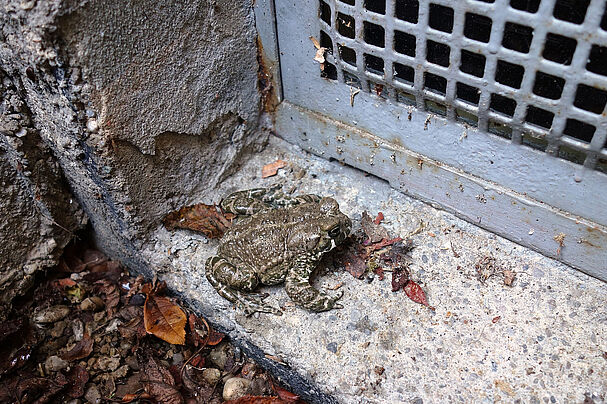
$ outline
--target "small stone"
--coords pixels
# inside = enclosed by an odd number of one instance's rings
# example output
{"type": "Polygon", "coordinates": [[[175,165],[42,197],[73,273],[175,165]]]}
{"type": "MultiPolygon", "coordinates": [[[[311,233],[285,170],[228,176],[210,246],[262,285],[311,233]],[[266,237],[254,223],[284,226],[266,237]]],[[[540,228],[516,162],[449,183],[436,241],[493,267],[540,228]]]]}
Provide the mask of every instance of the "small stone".
{"type": "Polygon", "coordinates": [[[74,399],[72,399],[66,402],[66,404],[82,404],[82,400],[78,398],[74,399]]]}
{"type": "Polygon", "coordinates": [[[43,310],[34,316],[34,322],[41,324],[50,323],[54,323],[61,320],[67,316],[70,312],[70,308],[64,305],[56,305],[43,310]]]}
{"type": "Polygon", "coordinates": [[[90,403],[95,404],[97,404],[101,402],[101,395],[96,385],[92,384],[86,391],[84,398],[90,403]]]}
{"type": "Polygon", "coordinates": [[[75,342],[81,341],[84,335],[84,325],[83,323],[79,318],[72,323],[72,330],[75,342]]]}
{"type": "Polygon", "coordinates": [[[95,322],[99,323],[100,322],[106,317],[106,313],[102,311],[94,314],[93,318],[95,322]]]}
{"type": "Polygon", "coordinates": [[[222,396],[224,400],[233,400],[237,399],[246,395],[251,382],[250,380],[236,377],[232,377],[226,381],[224,387],[222,396]]]}
{"type": "Polygon", "coordinates": [[[57,338],[63,335],[63,333],[67,325],[67,321],[60,321],[56,323],[55,324],[50,332],[50,334],[53,338],[57,338]]]}
{"type": "Polygon", "coordinates": [[[214,364],[220,369],[224,369],[228,359],[228,354],[229,346],[226,344],[220,344],[212,350],[209,354],[209,358],[213,364],[214,364]]]}
{"type": "Polygon", "coordinates": [[[48,357],[45,362],[45,367],[48,372],[58,372],[56,371],[62,370],[68,367],[69,363],[66,361],[55,355],[48,357]]]}
{"type": "Polygon", "coordinates": [[[124,377],[128,374],[129,368],[129,366],[128,365],[124,365],[120,367],[117,370],[112,373],[112,375],[115,379],[119,379],[124,377]]]}
{"type": "Polygon", "coordinates": [[[85,299],[80,303],[80,309],[83,311],[96,311],[100,310],[104,308],[104,303],[102,299],[97,296],[93,296],[85,299]]]}
{"type": "Polygon", "coordinates": [[[221,377],[221,373],[218,369],[214,368],[207,368],[202,371],[202,377],[208,385],[213,386],[219,381],[221,377]]]}
{"type": "Polygon", "coordinates": [[[183,354],[179,352],[172,354],[172,363],[175,365],[183,363],[184,359],[183,354]]]}
{"type": "Polygon", "coordinates": [[[96,366],[97,370],[98,369],[105,372],[110,371],[115,371],[120,365],[120,358],[118,357],[113,357],[113,358],[105,356],[106,357],[99,357],[96,366]]]}
{"type": "Polygon", "coordinates": [[[96,119],[88,119],[87,124],[87,130],[90,132],[96,132],[98,129],[98,123],[96,119]]]}
{"type": "Polygon", "coordinates": [[[128,356],[125,360],[125,362],[132,370],[137,371],[140,369],[139,366],[138,362],[135,356],[128,356]]]}

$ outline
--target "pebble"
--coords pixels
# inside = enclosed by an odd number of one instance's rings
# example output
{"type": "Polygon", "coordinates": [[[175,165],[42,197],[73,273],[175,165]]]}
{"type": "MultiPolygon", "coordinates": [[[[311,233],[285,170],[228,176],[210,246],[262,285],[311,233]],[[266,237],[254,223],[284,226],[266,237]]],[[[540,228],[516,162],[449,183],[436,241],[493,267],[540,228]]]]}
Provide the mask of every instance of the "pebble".
{"type": "Polygon", "coordinates": [[[100,310],[104,308],[104,303],[102,299],[97,296],[93,296],[85,299],[80,303],[80,309],[83,311],[96,311],[100,310]]]}
{"type": "Polygon", "coordinates": [[[67,325],[67,321],[60,321],[56,323],[55,324],[50,333],[50,335],[54,338],[58,338],[63,335],[63,333],[67,325]]]}
{"type": "Polygon", "coordinates": [[[221,377],[221,373],[218,369],[214,368],[207,368],[202,371],[202,377],[208,385],[213,386],[219,381],[221,377]]]}
{"type": "Polygon", "coordinates": [[[87,401],[87,402],[95,404],[101,403],[101,395],[96,385],[93,384],[87,389],[84,397],[87,401]]]}
{"type": "Polygon", "coordinates": [[[72,330],[75,342],[81,341],[84,335],[84,325],[83,323],[79,318],[72,323],[72,330]]]}
{"type": "Polygon", "coordinates": [[[43,310],[34,316],[34,322],[39,324],[50,323],[54,323],[61,320],[67,316],[70,312],[70,308],[64,305],[56,305],[43,310]]]}
{"type": "Polygon", "coordinates": [[[45,367],[48,373],[49,372],[56,372],[60,370],[62,370],[68,367],[69,363],[66,361],[55,355],[48,357],[45,362],[45,367]]]}
{"type": "Polygon", "coordinates": [[[251,382],[250,380],[236,377],[232,377],[226,381],[224,387],[222,396],[224,400],[233,400],[237,399],[246,395],[251,382]]]}
{"type": "Polygon", "coordinates": [[[98,358],[96,366],[98,370],[105,371],[115,371],[120,365],[120,358],[118,357],[109,357],[105,356],[107,357],[102,357],[98,358]]]}
{"type": "Polygon", "coordinates": [[[214,348],[209,354],[209,358],[213,364],[214,364],[220,369],[224,369],[227,362],[229,346],[226,344],[221,344],[214,348]]]}

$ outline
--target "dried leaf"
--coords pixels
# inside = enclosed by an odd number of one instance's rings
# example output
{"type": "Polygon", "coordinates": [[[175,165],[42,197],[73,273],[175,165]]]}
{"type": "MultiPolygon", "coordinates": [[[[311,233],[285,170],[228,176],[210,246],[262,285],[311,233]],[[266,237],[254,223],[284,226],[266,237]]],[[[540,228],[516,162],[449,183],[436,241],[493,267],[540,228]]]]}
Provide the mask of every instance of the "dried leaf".
{"type": "Polygon", "coordinates": [[[384,216],[382,212],[379,212],[373,222],[374,224],[378,225],[384,220],[384,216]]]}
{"type": "Polygon", "coordinates": [[[501,318],[501,316],[497,316],[493,318],[492,321],[493,324],[497,323],[501,318]]]}
{"type": "Polygon", "coordinates": [[[343,260],[346,271],[350,273],[353,277],[361,279],[365,273],[367,268],[366,263],[366,258],[361,257],[353,248],[349,248],[343,256],[343,260]]]}
{"type": "Polygon", "coordinates": [[[91,353],[93,349],[94,342],[92,338],[86,333],[85,333],[82,340],[78,341],[74,347],[70,350],[66,352],[61,355],[62,359],[69,361],[79,360],[88,357],[91,353]]]}
{"type": "Polygon", "coordinates": [[[288,402],[283,400],[279,397],[255,396],[244,396],[237,399],[224,401],[224,404],[283,404],[288,402]]]}
{"type": "Polygon", "coordinates": [[[68,380],[69,384],[68,386],[67,395],[72,398],[78,398],[84,396],[84,388],[89,379],[89,375],[86,369],[80,365],[76,365],[71,369],[67,375],[68,380]]]}
{"type": "Polygon", "coordinates": [[[213,346],[218,344],[224,339],[224,334],[216,331],[210,326],[204,318],[198,317],[191,313],[188,318],[188,324],[191,332],[187,336],[191,338],[191,342],[197,347],[200,345],[204,346],[208,345],[213,346]]]}
{"type": "Polygon", "coordinates": [[[409,280],[409,272],[406,267],[402,266],[396,266],[398,267],[393,267],[391,284],[392,288],[392,292],[396,292],[402,288],[405,288],[409,280]]]}
{"type": "Polygon", "coordinates": [[[312,36],[309,37],[309,38],[313,43],[316,49],[320,49],[321,48],[320,44],[316,38],[312,36]]]}
{"type": "Polygon", "coordinates": [[[375,221],[370,217],[365,210],[362,214],[361,225],[364,232],[372,244],[373,243],[377,243],[385,239],[389,239],[389,235],[386,229],[382,226],[373,222],[375,221]]]}
{"type": "Polygon", "coordinates": [[[279,159],[275,161],[275,162],[264,165],[262,169],[262,178],[265,178],[273,176],[277,174],[278,170],[278,169],[283,168],[288,164],[284,161],[279,159]]]}
{"type": "Polygon", "coordinates": [[[321,47],[316,51],[315,55],[314,60],[320,63],[322,67],[326,60],[324,56],[327,50],[327,48],[321,47]]]}
{"type": "Polygon", "coordinates": [[[175,386],[175,381],[169,370],[159,365],[152,356],[145,352],[137,357],[141,371],[141,381],[146,392],[150,394],[157,402],[167,404],[182,404],[184,401],[182,395],[175,386]]]}
{"type": "Polygon", "coordinates": [[[167,342],[173,344],[185,344],[185,333],[186,315],[180,307],[165,297],[157,296],[152,293],[147,295],[144,307],[144,323],[146,331],[167,342]]]}
{"type": "Polygon", "coordinates": [[[162,222],[168,230],[172,230],[176,228],[181,228],[200,232],[209,238],[220,238],[227,229],[231,226],[230,222],[216,205],[198,204],[184,207],[177,211],[169,213],[162,222]]]}
{"type": "Polygon", "coordinates": [[[36,336],[27,318],[23,317],[8,321],[4,323],[0,324],[0,376],[8,372],[22,367],[30,358],[31,352],[36,344],[37,340],[36,336]]]}
{"type": "Polygon", "coordinates": [[[299,401],[301,401],[300,400],[299,396],[289,391],[279,387],[272,384],[272,386],[274,390],[277,394],[279,398],[281,398],[284,402],[291,403],[295,403],[299,401]]]}
{"type": "Polygon", "coordinates": [[[424,292],[418,284],[413,281],[409,280],[404,289],[405,292],[408,297],[415,302],[427,306],[429,306],[424,292]]]}
{"type": "Polygon", "coordinates": [[[120,301],[120,292],[118,286],[110,281],[106,279],[102,279],[95,282],[95,288],[96,292],[102,296],[104,301],[108,318],[111,318],[115,312],[115,310],[118,305],[120,301]]]}
{"type": "Polygon", "coordinates": [[[504,284],[507,286],[512,286],[512,284],[515,278],[515,272],[510,270],[505,270],[503,271],[504,277],[504,284]]]}
{"type": "Polygon", "coordinates": [[[149,394],[145,392],[141,392],[143,393],[138,393],[134,394],[134,393],[125,394],[123,398],[119,401],[122,403],[128,403],[132,402],[136,400],[149,400],[154,398],[149,394]]]}
{"type": "Polygon", "coordinates": [[[380,242],[372,244],[369,248],[373,251],[381,249],[385,247],[390,246],[394,244],[403,240],[400,236],[392,239],[382,239],[380,242]]]}

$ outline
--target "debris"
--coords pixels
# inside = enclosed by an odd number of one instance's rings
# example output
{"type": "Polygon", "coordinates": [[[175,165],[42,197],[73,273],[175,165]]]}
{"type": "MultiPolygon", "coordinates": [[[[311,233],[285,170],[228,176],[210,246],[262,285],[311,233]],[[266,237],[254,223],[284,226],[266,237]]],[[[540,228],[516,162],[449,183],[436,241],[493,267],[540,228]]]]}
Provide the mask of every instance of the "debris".
{"type": "Polygon", "coordinates": [[[207,368],[202,371],[202,376],[206,383],[210,385],[215,385],[221,378],[221,373],[218,369],[214,368],[207,368]]]}
{"type": "Polygon", "coordinates": [[[146,392],[152,396],[157,402],[169,404],[182,404],[184,401],[181,394],[175,385],[175,380],[170,371],[162,366],[148,353],[145,352],[137,357],[143,375],[141,381],[146,392]]]}
{"type": "Polygon", "coordinates": [[[350,104],[352,108],[354,105],[354,99],[357,94],[360,93],[360,89],[358,89],[354,90],[353,87],[350,87],[350,104]]]}
{"type": "Polygon", "coordinates": [[[267,178],[276,175],[278,171],[281,168],[283,168],[288,164],[284,161],[279,159],[275,161],[275,162],[264,165],[262,169],[262,178],[267,178]]]}
{"type": "Polygon", "coordinates": [[[515,278],[515,272],[510,270],[505,270],[503,271],[504,279],[504,284],[507,286],[512,286],[512,284],[515,278]]]}
{"type": "Polygon", "coordinates": [[[51,355],[53,356],[49,356],[45,362],[45,368],[47,372],[56,372],[60,370],[62,370],[68,367],[69,363],[66,361],[55,355],[51,355]]]}
{"type": "Polygon", "coordinates": [[[567,235],[563,233],[559,233],[559,234],[553,237],[553,238],[558,244],[557,253],[556,251],[557,256],[561,254],[562,249],[564,246],[564,240],[566,236],[567,235]]]}
{"type": "Polygon", "coordinates": [[[236,377],[232,377],[225,382],[222,396],[225,401],[237,399],[246,395],[249,388],[251,384],[251,381],[247,379],[236,377]]]}
{"type": "Polygon", "coordinates": [[[144,323],[146,332],[150,333],[163,340],[172,344],[185,344],[185,334],[186,316],[182,309],[168,298],[156,295],[158,289],[155,288],[148,292],[144,307],[144,323]]]}
{"type": "Polygon", "coordinates": [[[365,210],[362,214],[361,225],[366,235],[371,243],[377,243],[385,239],[390,239],[389,235],[386,229],[382,226],[377,223],[370,217],[365,210]]]}
{"type": "Polygon", "coordinates": [[[418,284],[413,281],[409,280],[404,289],[405,292],[409,298],[415,302],[429,307],[426,296],[422,288],[418,284]]]}
{"type": "Polygon", "coordinates": [[[64,318],[71,312],[70,308],[64,305],[55,305],[42,310],[34,316],[34,322],[39,324],[43,324],[54,323],[64,318]]]}
{"type": "Polygon", "coordinates": [[[481,283],[485,283],[488,279],[498,273],[502,272],[501,266],[494,257],[489,255],[485,255],[479,259],[479,261],[475,265],[477,277],[481,283]]]}
{"type": "Polygon", "coordinates": [[[378,225],[384,220],[384,216],[382,212],[378,212],[378,213],[376,217],[373,222],[374,224],[378,225]]]}
{"type": "Polygon", "coordinates": [[[93,350],[94,342],[86,332],[83,336],[82,340],[78,341],[73,348],[66,352],[61,356],[64,360],[71,361],[83,359],[89,356],[93,350]]]}
{"type": "Polygon", "coordinates": [[[172,212],[164,218],[163,223],[168,230],[172,230],[179,228],[201,232],[208,238],[212,239],[221,237],[226,230],[231,226],[230,218],[227,214],[223,214],[218,206],[214,205],[197,204],[184,207],[177,211],[172,212]]]}
{"type": "Polygon", "coordinates": [[[395,292],[401,289],[405,290],[404,289],[409,281],[409,272],[407,268],[403,266],[393,267],[392,274],[392,279],[391,283],[392,287],[392,292],[395,292]]]}
{"type": "Polygon", "coordinates": [[[501,318],[501,316],[497,316],[493,318],[492,321],[493,324],[497,323],[501,318]]]}
{"type": "Polygon", "coordinates": [[[104,308],[104,303],[102,299],[97,296],[93,296],[85,299],[80,303],[80,309],[83,311],[96,311],[100,310],[104,308]]]}

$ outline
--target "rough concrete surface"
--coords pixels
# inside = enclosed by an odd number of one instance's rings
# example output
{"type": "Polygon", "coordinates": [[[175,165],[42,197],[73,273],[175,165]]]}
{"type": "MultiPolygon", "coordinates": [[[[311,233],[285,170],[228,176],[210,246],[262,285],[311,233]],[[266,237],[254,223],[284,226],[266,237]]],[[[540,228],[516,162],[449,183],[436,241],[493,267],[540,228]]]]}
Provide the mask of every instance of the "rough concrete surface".
{"type": "Polygon", "coordinates": [[[342,403],[469,402],[579,403],[587,399],[603,403],[607,398],[607,315],[604,304],[607,293],[607,284],[585,275],[565,265],[522,247],[393,190],[383,181],[350,168],[309,155],[273,137],[270,146],[247,162],[240,171],[222,183],[217,193],[199,195],[198,202],[218,202],[218,195],[249,187],[264,186],[283,180],[287,189],[295,187],[297,193],[316,193],[335,197],[343,211],[358,224],[364,209],[373,215],[380,211],[385,215],[387,228],[395,235],[406,236],[423,220],[424,230],[412,237],[416,247],[411,254],[411,277],[422,286],[434,311],[413,302],[402,292],[392,293],[389,279],[357,280],[341,269],[328,267],[316,281],[317,286],[333,287],[342,284],[344,309],[315,314],[293,306],[281,287],[269,288],[271,302],[284,308],[284,316],[261,315],[248,318],[241,315],[207,283],[203,269],[205,259],[215,251],[218,242],[184,230],[170,232],[159,226],[145,252],[146,260],[154,263],[160,277],[187,299],[194,299],[202,312],[238,341],[249,341],[260,348],[265,355],[281,358],[305,379],[317,384],[320,390],[312,391],[303,383],[296,391],[313,402],[329,402],[331,396],[342,403]],[[513,286],[505,286],[501,276],[491,277],[484,282],[478,280],[475,264],[485,256],[492,256],[502,267],[517,272],[513,286]],[[291,166],[270,179],[260,179],[260,167],[278,158],[288,161],[291,166]]]}
{"type": "Polygon", "coordinates": [[[0,3],[0,66],[9,78],[22,88],[23,102],[31,114],[32,125],[61,167],[75,195],[90,219],[100,247],[110,255],[141,271],[146,271],[149,266],[137,251],[165,213],[175,207],[188,203],[193,196],[211,189],[236,166],[242,155],[260,147],[267,136],[257,130],[260,106],[257,78],[256,32],[250,0],[228,2],[163,2],[136,0],[125,2],[55,0],[47,1],[7,0],[0,3]]]}

